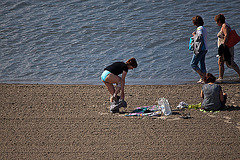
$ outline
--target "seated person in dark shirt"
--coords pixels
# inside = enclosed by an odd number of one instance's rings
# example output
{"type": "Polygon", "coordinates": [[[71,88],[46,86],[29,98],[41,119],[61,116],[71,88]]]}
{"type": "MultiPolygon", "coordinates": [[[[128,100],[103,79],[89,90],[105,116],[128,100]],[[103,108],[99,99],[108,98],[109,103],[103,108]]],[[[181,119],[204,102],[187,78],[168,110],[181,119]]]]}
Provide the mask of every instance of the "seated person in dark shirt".
{"type": "MultiPolygon", "coordinates": [[[[103,81],[111,95],[110,102],[116,101],[117,99],[117,95],[121,90],[120,101],[123,100],[124,100],[124,94],[125,78],[129,69],[132,69],[137,67],[137,63],[135,58],[130,58],[126,63],[122,62],[116,62],[108,66],[104,69],[104,71],[101,76],[101,80],[103,81]],[[116,86],[116,90],[113,85],[115,82],[116,86]],[[117,76],[121,74],[123,75],[121,76],[117,76]]],[[[111,108],[110,111],[116,110],[119,108],[111,108]]]]}

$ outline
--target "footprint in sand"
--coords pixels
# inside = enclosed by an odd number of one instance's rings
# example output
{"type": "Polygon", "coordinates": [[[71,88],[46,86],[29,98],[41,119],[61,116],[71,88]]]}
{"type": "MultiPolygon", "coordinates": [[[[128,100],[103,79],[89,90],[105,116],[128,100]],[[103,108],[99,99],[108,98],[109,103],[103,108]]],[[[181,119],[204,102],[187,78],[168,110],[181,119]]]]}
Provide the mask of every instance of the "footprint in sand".
{"type": "Polygon", "coordinates": [[[166,116],[157,117],[160,119],[165,120],[168,118],[166,116]]]}
{"type": "Polygon", "coordinates": [[[227,116],[223,116],[224,119],[230,120],[231,118],[227,116]]]}
{"type": "Polygon", "coordinates": [[[231,121],[230,122],[231,118],[227,116],[223,116],[225,124],[226,123],[231,123],[229,124],[233,123],[231,121]]]}
{"type": "Polygon", "coordinates": [[[238,122],[236,128],[238,128],[240,131],[240,122],[238,122]]]}
{"type": "Polygon", "coordinates": [[[209,117],[215,118],[216,116],[215,115],[207,114],[209,117]]]}
{"type": "Polygon", "coordinates": [[[228,123],[230,124],[233,123],[228,120],[224,120],[225,123],[228,123]]]}
{"type": "Polygon", "coordinates": [[[180,119],[182,118],[175,118],[171,119],[168,119],[168,121],[169,121],[182,120],[180,119]]]}
{"type": "Polygon", "coordinates": [[[110,113],[105,113],[99,112],[100,115],[108,115],[110,113]]]}

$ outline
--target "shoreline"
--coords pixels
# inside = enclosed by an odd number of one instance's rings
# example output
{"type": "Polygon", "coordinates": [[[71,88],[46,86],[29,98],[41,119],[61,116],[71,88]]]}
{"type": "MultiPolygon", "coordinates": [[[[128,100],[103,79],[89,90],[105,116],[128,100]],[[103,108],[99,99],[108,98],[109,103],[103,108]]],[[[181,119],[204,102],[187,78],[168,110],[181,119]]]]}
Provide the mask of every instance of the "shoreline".
{"type": "MultiPolygon", "coordinates": [[[[190,79],[184,79],[180,81],[173,80],[171,79],[160,79],[154,80],[144,79],[139,81],[128,79],[126,80],[126,84],[124,85],[193,85],[197,84],[198,78],[194,79],[194,78],[190,79]]],[[[70,83],[58,81],[47,81],[43,82],[39,81],[26,81],[16,80],[0,81],[0,84],[28,84],[39,85],[37,84],[46,85],[104,85],[104,84],[100,79],[98,80],[90,80],[92,81],[85,80],[77,82],[72,82],[70,83]]],[[[231,84],[240,84],[240,80],[239,77],[235,77],[229,76],[231,77],[226,76],[222,82],[219,83],[222,84],[226,84],[224,83],[231,84]]]]}
{"type": "MultiPolygon", "coordinates": [[[[73,83],[57,82],[25,82],[15,81],[11,82],[7,81],[6,82],[4,81],[0,82],[0,84],[24,84],[29,85],[27,84],[40,85],[104,85],[104,84],[101,80],[99,81],[88,82],[86,81],[73,83]]],[[[190,84],[194,84],[197,82],[193,81],[176,82],[154,82],[156,83],[149,81],[143,81],[135,82],[129,81],[124,85],[179,85],[190,84]]]]}
{"type": "Polygon", "coordinates": [[[109,113],[109,94],[105,85],[69,85],[37,84],[4,84],[0,83],[0,130],[1,144],[0,159],[39,159],[39,157],[46,159],[143,159],[235,159],[239,158],[240,126],[240,84],[220,84],[228,96],[226,105],[230,108],[226,110],[214,113],[205,113],[195,109],[187,109],[183,111],[176,110],[176,107],[182,100],[190,105],[197,104],[203,100],[200,97],[201,84],[169,85],[126,85],[125,92],[125,99],[128,105],[127,109],[121,109],[121,113],[113,114],[109,113]],[[151,117],[126,117],[125,114],[131,112],[137,107],[149,105],[155,105],[160,97],[168,99],[173,114],[169,116],[151,117]],[[180,118],[182,113],[188,114],[192,117],[188,119],[180,118]]]}

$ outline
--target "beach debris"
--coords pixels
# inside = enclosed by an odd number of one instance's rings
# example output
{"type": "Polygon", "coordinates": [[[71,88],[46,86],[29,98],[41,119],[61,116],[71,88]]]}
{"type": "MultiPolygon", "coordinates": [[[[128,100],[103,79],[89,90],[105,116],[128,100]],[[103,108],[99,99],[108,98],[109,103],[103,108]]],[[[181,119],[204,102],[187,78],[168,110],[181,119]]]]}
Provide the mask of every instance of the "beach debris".
{"type": "Polygon", "coordinates": [[[181,118],[185,119],[189,119],[193,117],[190,116],[190,113],[182,113],[180,117],[181,118]]]}
{"type": "Polygon", "coordinates": [[[188,108],[188,104],[182,101],[183,102],[180,102],[178,106],[175,108],[179,109],[188,108]]]}

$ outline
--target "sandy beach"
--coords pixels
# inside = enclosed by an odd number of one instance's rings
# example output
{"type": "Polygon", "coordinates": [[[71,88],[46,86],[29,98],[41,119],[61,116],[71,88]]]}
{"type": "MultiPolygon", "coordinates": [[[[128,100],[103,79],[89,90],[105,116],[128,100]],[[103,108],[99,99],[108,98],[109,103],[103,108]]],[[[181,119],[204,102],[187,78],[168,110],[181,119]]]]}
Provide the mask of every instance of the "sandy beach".
{"type": "Polygon", "coordinates": [[[176,107],[182,100],[188,104],[197,104],[201,102],[200,93],[202,85],[127,85],[125,89],[125,99],[128,105],[127,109],[120,109],[121,113],[113,114],[109,113],[109,94],[104,85],[66,85],[10,84],[0,84],[0,149],[0,159],[4,160],[15,159],[128,159],[225,159],[240,159],[240,116],[239,112],[240,108],[240,83],[234,84],[221,84],[223,91],[228,94],[227,104],[228,109],[223,111],[212,113],[207,113],[194,109],[187,109],[183,111],[176,110],[176,107]],[[124,114],[131,112],[137,107],[157,104],[157,100],[162,97],[167,98],[171,106],[173,114],[169,116],[151,117],[128,117],[124,114]],[[189,113],[192,118],[186,119],[180,118],[182,113],[189,113]]]}

